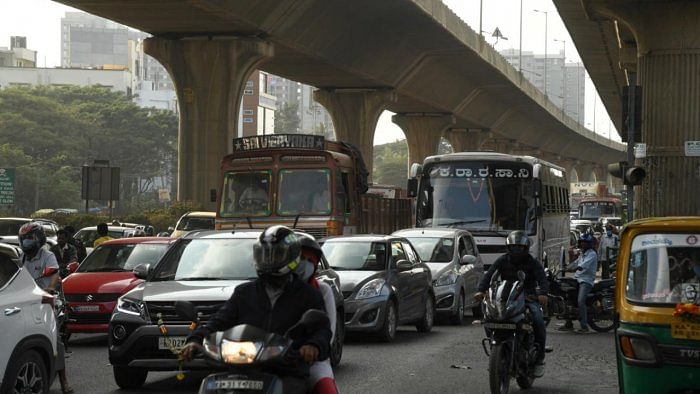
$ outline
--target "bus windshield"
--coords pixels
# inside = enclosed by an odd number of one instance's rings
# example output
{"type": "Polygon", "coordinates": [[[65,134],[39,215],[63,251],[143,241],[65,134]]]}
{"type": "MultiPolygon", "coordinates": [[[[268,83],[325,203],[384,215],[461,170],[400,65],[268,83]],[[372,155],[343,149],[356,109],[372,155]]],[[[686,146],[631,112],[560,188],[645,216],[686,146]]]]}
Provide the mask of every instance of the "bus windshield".
{"type": "Polygon", "coordinates": [[[475,230],[509,231],[518,230],[534,231],[535,225],[527,218],[534,217],[535,207],[532,185],[532,166],[526,163],[514,162],[470,162],[438,163],[424,171],[417,203],[417,226],[422,227],[455,226],[475,230]]]}
{"type": "Polygon", "coordinates": [[[277,211],[279,215],[306,215],[310,214],[319,215],[327,215],[331,213],[331,205],[330,192],[331,178],[329,169],[282,169],[279,173],[279,198],[277,211]]]}
{"type": "Polygon", "coordinates": [[[262,170],[260,171],[238,172],[229,172],[225,174],[223,189],[223,198],[221,199],[220,214],[223,217],[246,216],[269,216],[271,213],[270,193],[271,175],[271,170],[262,170]]]}
{"type": "Polygon", "coordinates": [[[592,202],[581,202],[579,206],[580,213],[579,216],[582,219],[589,219],[596,220],[601,217],[611,216],[616,217],[620,216],[620,212],[617,208],[615,203],[610,201],[596,201],[592,202]]]}

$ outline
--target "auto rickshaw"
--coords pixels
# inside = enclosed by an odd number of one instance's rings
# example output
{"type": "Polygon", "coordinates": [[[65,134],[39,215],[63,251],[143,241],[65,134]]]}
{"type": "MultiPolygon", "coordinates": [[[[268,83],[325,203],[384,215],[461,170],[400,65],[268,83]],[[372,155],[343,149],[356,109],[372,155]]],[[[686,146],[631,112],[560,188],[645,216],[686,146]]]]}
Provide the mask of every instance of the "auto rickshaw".
{"type": "Polygon", "coordinates": [[[700,217],[669,217],[643,219],[629,223],[622,233],[617,264],[615,339],[620,393],[671,393],[700,392],[700,217]]]}

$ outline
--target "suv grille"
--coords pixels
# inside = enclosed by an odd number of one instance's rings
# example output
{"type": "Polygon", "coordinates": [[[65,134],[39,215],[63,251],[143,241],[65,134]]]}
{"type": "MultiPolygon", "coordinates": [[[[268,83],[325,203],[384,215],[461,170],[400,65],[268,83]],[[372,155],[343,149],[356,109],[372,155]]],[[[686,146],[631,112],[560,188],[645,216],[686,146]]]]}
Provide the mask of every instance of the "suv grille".
{"type": "MultiPolygon", "coordinates": [[[[165,324],[186,324],[190,323],[179,316],[175,311],[174,302],[146,302],[146,307],[152,323],[156,325],[159,318],[159,314],[165,324]]],[[[193,302],[199,315],[200,322],[206,322],[214,314],[218,311],[225,302],[223,301],[204,301],[202,302],[193,302]]]]}

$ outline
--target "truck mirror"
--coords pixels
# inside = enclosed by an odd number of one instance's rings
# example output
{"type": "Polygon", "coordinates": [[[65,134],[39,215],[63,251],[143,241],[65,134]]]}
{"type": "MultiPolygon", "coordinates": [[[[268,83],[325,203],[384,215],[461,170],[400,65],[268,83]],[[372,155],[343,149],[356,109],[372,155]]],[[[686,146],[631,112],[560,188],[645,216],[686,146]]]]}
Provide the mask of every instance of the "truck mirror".
{"type": "Polygon", "coordinates": [[[417,195],[418,181],[416,178],[409,178],[407,182],[407,195],[410,197],[416,197],[417,195]]]}

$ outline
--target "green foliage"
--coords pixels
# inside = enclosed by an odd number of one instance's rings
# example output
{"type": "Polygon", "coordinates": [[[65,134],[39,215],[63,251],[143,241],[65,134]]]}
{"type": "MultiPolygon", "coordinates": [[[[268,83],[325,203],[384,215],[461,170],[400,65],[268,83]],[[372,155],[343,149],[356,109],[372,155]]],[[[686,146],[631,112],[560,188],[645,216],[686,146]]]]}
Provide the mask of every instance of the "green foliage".
{"type": "Polygon", "coordinates": [[[275,126],[274,130],[275,134],[294,134],[299,132],[300,128],[300,120],[297,113],[299,104],[293,103],[291,104],[283,104],[275,115],[275,126]]]}
{"type": "Polygon", "coordinates": [[[384,184],[405,187],[408,169],[408,147],[405,139],[391,143],[374,146],[373,169],[373,183],[380,184],[384,184]]]}
{"type": "Polygon", "coordinates": [[[174,179],[177,153],[178,118],[173,112],[139,108],[124,95],[98,87],[10,87],[0,91],[0,159],[0,167],[17,167],[15,215],[27,214],[35,210],[35,199],[38,194],[38,208],[79,208],[84,205],[80,198],[81,178],[81,166],[92,163],[94,159],[109,160],[111,165],[121,168],[121,199],[117,206],[120,213],[162,207],[151,187],[157,178],[174,179]]]}

